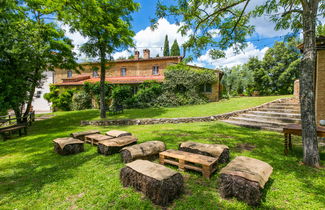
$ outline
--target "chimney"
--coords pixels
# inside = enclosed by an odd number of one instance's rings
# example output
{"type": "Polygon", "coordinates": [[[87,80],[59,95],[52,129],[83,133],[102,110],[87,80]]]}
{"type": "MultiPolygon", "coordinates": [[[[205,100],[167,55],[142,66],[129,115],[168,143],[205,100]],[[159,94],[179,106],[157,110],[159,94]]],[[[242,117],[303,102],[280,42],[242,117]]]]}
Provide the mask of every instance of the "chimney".
{"type": "Polygon", "coordinates": [[[149,59],[150,57],[150,50],[148,49],[144,49],[143,52],[144,59],[149,59]]]}
{"type": "Polygon", "coordinates": [[[135,60],[139,60],[140,52],[139,51],[135,51],[134,54],[134,58],[135,60]]]}

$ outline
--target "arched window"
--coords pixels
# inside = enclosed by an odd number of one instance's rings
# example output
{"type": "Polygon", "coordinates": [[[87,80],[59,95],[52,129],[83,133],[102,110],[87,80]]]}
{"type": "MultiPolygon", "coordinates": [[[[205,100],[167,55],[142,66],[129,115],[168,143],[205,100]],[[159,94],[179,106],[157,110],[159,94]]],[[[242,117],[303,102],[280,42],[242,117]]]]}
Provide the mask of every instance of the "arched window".
{"type": "Polygon", "coordinates": [[[72,78],[72,70],[68,70],[67,73],[67,78],[72,78]]]}

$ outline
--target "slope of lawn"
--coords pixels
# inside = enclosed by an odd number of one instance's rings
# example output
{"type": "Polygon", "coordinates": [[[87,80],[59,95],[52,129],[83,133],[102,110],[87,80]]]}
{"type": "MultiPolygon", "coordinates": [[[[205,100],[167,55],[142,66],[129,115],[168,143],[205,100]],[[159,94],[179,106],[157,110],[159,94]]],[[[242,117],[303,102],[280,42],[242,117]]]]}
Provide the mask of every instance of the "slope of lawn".
{"type": "MultiPolygon", "coordinates": [[[[189,117],[200,117],[221,114],[234,111],[248,108],[260,105],[278,99],[282,98],[293,97],[289,95],[284,96],[275,96],[253,97],[240,97],[232,98],[228,100],[224,100],[217,102],[213,102],[205,104],[199,105],[192,105],[176,107],[164,108],[157,108],[135,109],[126,109],[123,114],[115,115],[111,116],[107,116],[108,119],[125,119],[148,118],[166,118],[189,117]]],[[[100,119],[98,110],[84,110],[83,113],[90,119],[96,120],[100,119]]],[[[58,115],[62,114],[62,112],[55,113],[58,115]]]]}
{"type": "MultiPolygon", "coordinates": [[[[279,133],[255,130],[234,126],[219,122],[130,126],[90,127],[79,127],[80,120],[88,118],[85,112],[66,112],[47,120],[35,122],[33,126],[29,128],[29,135],[25,137],[17,137],[4,142],[0,140],[0,209],[158,209],[141,194],[130,188],[123,188],[119,179],[119,171],[123,166],[119,154],[107,156],[98,155],[96,147],[86,144],[84,153],[68,156],[61,156],[53,152],[52,139],[67,136],[72,132],[90,129],[99,129],[103,132],[112,129],[119,129],[131,132],[142,142],[152,140],[164,141],[168,148],[176,148],[180,142],[189,140],[207,143],[219,143],[229,145],[232,159],[239,154],[260,159],[272,165],[274,169],[270,180],[265,187],[261,209],[323,209],[325,202],[325,170],[311,168],[300,164],[302,155],[301,138],[293,137],[294,149],[288,156],[283,156],[283,135],[279,133]]],[[[218,192],[218,170],[209,181],[198,173],[190,171],[181,172],[185,179],[185,193],[168,207],[172,209],[251,209],[247,205],[234,199],[226,200],[221,198],[218,192]]],[[[325,150],[321,148],[322,165],[325,163],[325,150]]],[[[176,166],[170,168],[177,170],[176,166]]]]}

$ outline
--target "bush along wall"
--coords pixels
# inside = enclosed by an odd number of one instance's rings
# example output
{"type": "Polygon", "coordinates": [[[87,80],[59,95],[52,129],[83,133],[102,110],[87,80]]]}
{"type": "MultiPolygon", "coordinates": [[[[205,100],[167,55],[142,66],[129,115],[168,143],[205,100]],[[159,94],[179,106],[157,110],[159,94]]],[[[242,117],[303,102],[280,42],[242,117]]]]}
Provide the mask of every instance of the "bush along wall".
{"type": "MultiPolygon", "coordinates": [[[[176,65],[169,66],[165,72],[165,80],[162,84],[155,81],[147,81],[139,85],[113,85],[106,82],[106,103],[107,107],[113,107],[118,105],[122,105],[126,108],[166,107],[193,104],[198,104],[207,103],[208,101],[207,97],[200,92],[200,87],[205,84],[211,84],[217,82],[217,76],[213,70],[194,68],[181,63],[176,65]]],[[[60,89],[55,86],[51,86],[50,92],[43,97],[51,102],[54,110],[61,110],[65,111],[74,110],[79,110],[93,108],[98,108],[100,96],[100,82],[95,83],[85,83],[81,90],[71,89],[60,89]]]]}
{"type": "Polygon", "coordinates": [[[157,106],[176,106],[192,104],[198,104],[207,103],[208,99],[200,91],[200,87],[205,84],[211,84],[217,82],[217,77],[214,71],[212,70],[196,68],[191,67],[181,63],[176,65],[172,65],[168,67],[164,74],[165,76],[165,80],[163,86],[162,94],[157,98],[156,102],[157,106]]]}

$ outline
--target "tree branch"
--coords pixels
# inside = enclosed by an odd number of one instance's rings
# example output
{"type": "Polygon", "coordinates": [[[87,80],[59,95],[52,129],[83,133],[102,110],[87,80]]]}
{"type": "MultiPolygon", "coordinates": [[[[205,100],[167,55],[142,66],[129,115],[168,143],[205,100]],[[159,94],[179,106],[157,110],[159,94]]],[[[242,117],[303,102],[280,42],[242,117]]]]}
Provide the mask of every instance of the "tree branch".
{"type": "Polygon", "coordinates": [[[251,0],[247,0],[245,5],[240,15],[233,28],[230,34],[231,35],[232,35],[234,31],[237,27],[237,26],[241,19],[243,15],[245,10],[246,10],[247,6],[250,1],[251,0]]]}
{"type": "Polygon", "coordinates": [[[222,12],[226,11],[231,8],[240,4],[248,0],[242,0],[237,2],[236,2],[232,4],[219,9],[216,11],[215,11],[211,14],[207,16],[203,19],[200,19],[202,20],[198,22],[194,32],[195,34],[201,25],[202,24],[208,20],[209,18],[214,16],[222,12]]]}

